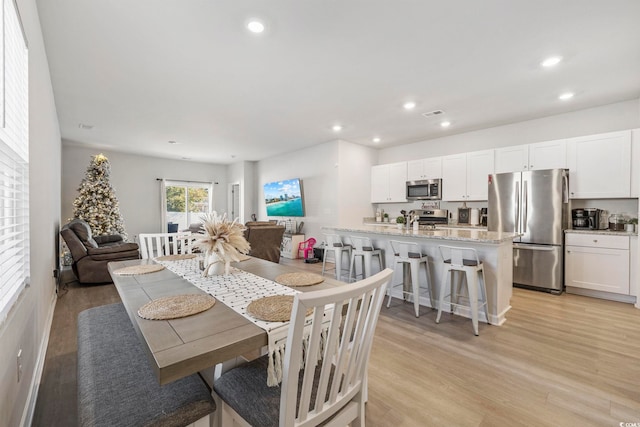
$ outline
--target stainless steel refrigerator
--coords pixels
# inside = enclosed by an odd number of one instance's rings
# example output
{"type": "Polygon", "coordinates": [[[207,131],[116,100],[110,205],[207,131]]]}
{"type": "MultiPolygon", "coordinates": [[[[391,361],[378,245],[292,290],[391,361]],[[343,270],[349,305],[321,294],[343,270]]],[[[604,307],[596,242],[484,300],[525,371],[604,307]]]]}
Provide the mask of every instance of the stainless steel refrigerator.
{"type": "Polygon", "coordinates": [[[569,225],[570,209],[568,195],[568,170],[562,169],[543,170],[489,175],[488,192],[488,231],[519,232],[522,236],[514,239],[513,260],[513,283],[517,285],[558,293],[562,292],[564,279],[564,261],[563,257],[564,231],[569,225]]]}

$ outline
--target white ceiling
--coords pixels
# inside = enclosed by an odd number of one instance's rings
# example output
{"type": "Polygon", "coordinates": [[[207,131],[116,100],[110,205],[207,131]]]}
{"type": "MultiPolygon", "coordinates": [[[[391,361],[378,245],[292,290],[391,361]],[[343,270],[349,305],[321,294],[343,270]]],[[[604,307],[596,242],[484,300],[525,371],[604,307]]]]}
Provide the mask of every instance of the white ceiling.
{"type": "Polygon", "coordinates": [[[380,147],[408,143],[636,98],[640,96],[640,1],[636,0],[144,0],[81,1],[77,0],[37,0],[63,139],[100,148],[179,159],[186,156],[196,161],[231,163],[240,160],[256,160],[336,139],[380,147]],[[251,16],[265,20],[268,30],[260,36],[245,31],[245,24],[251,16]],[[439,126],[441,118],[424,118],[421,113],[441,108],[452,125],[446,130],[439,126]],[[562,55],[563,61],[553,69],[542,69],[538,64],[549,55],[562,55]],[[415,110],[407,113],[401,105],[409,99],[418,103],[415,110]],[[558,101],[557,96],[567,90],[577,94],[569,101],[558,101]],[[345,126],[339,134],[330,129],[335,122],[345,126]],[[79,123],[95,126],[92,130],[80,129],[79,123]],[[375,135],[383,139],[378,145],[371,141],[375,135]]]}

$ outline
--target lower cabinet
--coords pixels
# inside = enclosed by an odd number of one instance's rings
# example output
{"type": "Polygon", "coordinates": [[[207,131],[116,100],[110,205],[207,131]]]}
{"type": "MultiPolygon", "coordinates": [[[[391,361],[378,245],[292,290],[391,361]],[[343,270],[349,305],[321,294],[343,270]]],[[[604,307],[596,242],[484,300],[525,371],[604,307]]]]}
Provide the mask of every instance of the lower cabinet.
{"type": "Polygon", "coordinates": [[[281,256],[286,258],[293,259],[297,259],[299,256],[298,251],[298,247],[301,242],[305,241],[305,234],[284,234],[281,245],[281,256]]]}
{"type": "Polygon", "coordinates": [[[565,286],[626,295],[630,295],[630,254],[629,249],[630,245],[629,236],[619,236],[592,234],[567,233],[565,240],[565,286]]]}

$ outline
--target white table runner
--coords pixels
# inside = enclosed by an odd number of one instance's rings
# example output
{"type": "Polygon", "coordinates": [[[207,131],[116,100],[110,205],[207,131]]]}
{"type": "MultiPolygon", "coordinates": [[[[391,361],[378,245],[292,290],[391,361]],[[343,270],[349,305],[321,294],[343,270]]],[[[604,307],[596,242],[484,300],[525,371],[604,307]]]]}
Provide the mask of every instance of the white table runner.
{"type": "MultiPolygon", "coordinates": [[[[289,322],[269,322],[256,319],[247,313],[246,309],[250,302],[267,296],[284,295],[294,295],[300,292],[296,290],[245,271],[232,267],[229,275],[211,275],[204,278],[199,268],[198,258],[184,260],[168,261],[155,260],[169,270],[211,295],[267,332],[269,357],[267,384],[273,386],[278,385],[282,379],[282,367],[289,322]]],[[[330,313],[325,312],[324,318],[327,322],[330,317],[330,313]]],[[[307,319],[310,323],[311,316],[307,319]]],[[[322,327],[326,329],[328,325],[322,327]]]]}

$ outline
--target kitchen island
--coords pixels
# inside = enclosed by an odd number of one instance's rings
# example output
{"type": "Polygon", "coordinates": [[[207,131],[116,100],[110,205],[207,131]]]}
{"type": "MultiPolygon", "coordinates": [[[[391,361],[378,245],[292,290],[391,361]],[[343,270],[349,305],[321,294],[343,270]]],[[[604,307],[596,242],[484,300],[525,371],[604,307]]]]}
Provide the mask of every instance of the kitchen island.
{"type": "MultiPolygon", "coordinates": [[[[510,308],[510,301],[512,293],[513,263],[512,240],[520,235],[512,233],[491,232],[484,230],[439,227],[435,229],[422,228],[416,231],[385,226],[367,225],[356,226],[327,226],[322,228],[325,232],[338,234],[347,239],[350,235],[370,237],[375,247],[384,250],[386,267],[394,268],[393,259],[389,244],[390,240],[412,241],[419,244],[423,253],[429,256],[431,282],[434,286],[434,294],[437,300],[440,284],[443,278],[443,266],[438,246],[442,245],[473,248],[477,251],[480,259],[484,264],[486,282],[489,322],[494,325],[500,325],[506,321],[505,315],[510,308]]],[[[470,311],[465,308],[455,308],[454,313],[470,318],[470,311]]],[[[420,304],[429,307],[428,298],[420,298],[420,304]]],[[[445,301],[444,312],[450,312],[449,304],[445,301]]],[[[402,295],[399,290],[392,295],[401,299],[402,295]]],[[[420,274],[422,287],[424,276],[420,274]]],[[[480,320],[484,319],[484,314],[480,313],[480,320]]],[[[338,264],[337,269],[343,267],[338,264]]]]}

